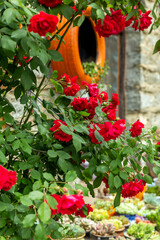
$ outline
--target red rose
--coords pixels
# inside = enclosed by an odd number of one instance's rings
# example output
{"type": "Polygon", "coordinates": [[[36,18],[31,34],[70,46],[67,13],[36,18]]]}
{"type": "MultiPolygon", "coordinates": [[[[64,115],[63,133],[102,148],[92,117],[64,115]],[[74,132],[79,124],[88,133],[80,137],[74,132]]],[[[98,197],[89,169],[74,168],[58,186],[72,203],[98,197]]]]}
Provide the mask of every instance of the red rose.
{"type": "Polygon", "coordinates": [[[2,189],[4,185],[8,180],[8,170],[4,168],[4,167],[0,165],[0,189],[2,189]]]}
{"type": "Polygon", "coordinates": [[[96,83],[92,83],[87,85],[88,86],[89,96],[92,97],[97,97],[99,93],[99,89],[97,84],[96,83]]]}
{"type": "Polygon", "coordinates": [[[141,180],[137,182],[137,181],[136,179],[133,183],[132,181],[128,183],[126,183],[122,186],[122,190],[121,192],[123,198],[124,196],[124,198],[136,196],[139,192],[143,192],[144,188],[144,183],[143,185],[142,178],[141,180]]]}
{"type": "Polygon", "coordinates": [[[78,10],[76,6],[74,5],[75,6],[71,7],[75,12],[75,14],[78,10]]]}
{"type": "Polygon", "coordinates": [[[96,25],[95,29],[98,33],[101,38],[101,36],[105,37],[109,37],[111,35],[115,35],[120,33],[125,27],[125,17],[120,10],[113,11],[111,8],[111,16],[106,15],[104,19],[103,24],[101,24],[101,20],[98,20],[96,25]]]}
{"type": "Polygon", "coordinates": [[[49,130],[53,132],[54,132],[54,138],[59,140],[62,141],[67,142],[71,140],[72,139],[72,135],[67,134],[63,132],[60,128],[61,124],[65,125],[66,126],[68,125],[63,121],[59,120],[55,120],[53,121],[54,123],[53,128],[52,126],[49,130]]]}
{"type": "Polygon", "coordinates": [[[141,13],[141,11],[139,11],[141,15],[141,17],[138,19],[136,21],[132,26],[133,29],[134,27],[135,31],[138,29],[140,30],[138,31],[143,31],[143,30],[148,28],[152,23],[152,17],[147,16],[152,12],[150,11],[148,11],[142,14],[141,13]],[[140,24],[139,26],[139,22],[140,20],[140,24]]]}
{"type": "Polygon", "coordinates": [[[105,187],[108,188],[109,188],[108,179],[105,177],[104,176],[102,180],[105,184],[105,187]]]}
{"type": "Polygon", "coordinates": [[[112,36],[115,31],[114,29],[118,26],[115,25],[117,25],[115,21],[112,20],[110,16],[106,15],[104,19],[103,24],[101,24],[101,19],[98,20],[96,25],[95,28],[95,32],[96,30],[101,38],[101,36],[104,37],[109,37],[111,34],[112,36]]]}
{"type": "Polygon", "coordinates": [[[40,4],[42,4],[46,6],[46,7],[50,7],[53,8],[57,6],[58,5],[62,4],[62,0],[38,0],[40,4]]]}
{"type": "Polygon", "coordinates": [[[112,14],[112,18],[119,26],[118,32],[116,34],[120,33],[125,27],[125,23],[126,23],[125,17],[122,13],[121,10],[118,10],[114,11],[111,9],[112,14]]]}
{"type": "Polygon", "coordinates": [[[142,132],[142,128],[144,128],[144,124],[142,123],[138,120],[136,122],[132,124],[132,126],[129,131],[130,133],[131,131],[131,136],[134,137],[135,137],[139,136],[142,132]]]}
{"type": "Polygon", "coordinates": [[[98,127],[100,129],[104,126],[101,124],[92,124],[93,128],[90,128],[89,131],[89,135],[92,143],[96,144],[100,144],[103,142],[99,142],[95,136],[95,132],[97,129],[98,132],[101,131],[96,128],[98,127]]]}
{"type": "Polygon", "coordinates": [[[90,204],[85,204],[87,205],[83,205],[87,208],[87,213],[86,211],[87,215],[84,214],[83,209],[83,208],[80,209],[75,212],[75,216],[79,216],[83,218],[84,218],[89,215],[90,212],[93,212],[93,209],[90,204]]]}
{"type": "Polygon", "coordinates": [[[113,93],[112,96],[112,103],[115,105],[119,105],[119,99],[118,94],[113,93]]]}
{"type": "Polygon", "coordinates": [[[46,13],[42,11],[40,13],[35,15],[30,19],[30,23],[28,27],[28,31],[31,32],[37,33],[41,36],[44,36],[48,33],[46,32],[53,33],[56,29],[56,28],[58,21],[59,21],[57,16],[51,15],[46,13]]]}
{"type": "Polygon", "coordinates": [[[91,98],[90,96],[89,101],[87,105],[87,110],[89,114],[90,112],[90,116],[87,118],[92,119],[94,117],[95,113],[95,109],[98,105],[98,103],[96,99],[92,97],[91,98]]]}
{"type": "Polygon", "coordinates": [[[72,105],[74,109],[80,111],[84,110],[87,106],[88,102],[87,103],[87,98],[81,98],[77,97],[79,98],[74,98],[71,104],[71,107],[72,105]]]}
{"type": "MultiPolygon", "coordinates": [[[[51,207],[51,216],[54,215],[58,214],[60,212],[61,204],[61,196],[56,194],[51,194],[52,198],[53,196],[57,202],[57,206],[55,207],[58,209],[52,209],[51,207]]],[[[47,203],[47,200],[46,201],[47,203]]]]}
{"type": "Polygon", "coordinates": [[[62,203],[60,211],[61,214],[66,214],[70,215],[76,212],[77,208],[82,208],[85,203],[82,195],[72,195],[68,196],[64,195],[62,197],[62,203]]]}
{"type": "Polygon", "coordinates": [[[116,119],[116,112],[115,111],[117,110],[111,109],[113,110],[109,110],[107,116],[107,118],[111,121],[115,121],[116,119]]]}
{"type": "Polygon", "coordinates": [[[64,88],[63,93],[64,94],[67,96],[75,96],[78,91],[80,90],[80,86],[78,84],[74,83],[72,83],[74,84],[68,87],[64,88]]]}
{"type": "Polygon", "coordinates": [[[159,145],[160,147],[160,142],[159,142],[155,145],[159,145]]]}
{"type": "Polygon", "coordinates": [[[103,137],[105,141],[109,141],[109,140],[113,139],[114,132],[113,129],[112,124],[109,122],[105,122],[101,128],[99,132],[103,137]]]}
{"type": "Polygon", "coordinates": [[[12,186],[16,184],[17,180],[17,173],[14,171],[8,171],[8,178],[6,182],[4,184],[2,188],[5,192],[6,191],[10,190],[12,186]]]}
{"type": "Polygon", "coordinates": [[[101,99],[106,102],[108,101],[108,94],[105,92],[103,90],[100,94],[101,99]]]}
{"type": "Polygon", "coordinates": [[[114,140],[120,136],[126,128],[125,120],[123,119],[119,119],[121,120],[117,120],[113,125],[113,130],[114,134],[113,135],[114,137],[113,138],[114,140]]]}

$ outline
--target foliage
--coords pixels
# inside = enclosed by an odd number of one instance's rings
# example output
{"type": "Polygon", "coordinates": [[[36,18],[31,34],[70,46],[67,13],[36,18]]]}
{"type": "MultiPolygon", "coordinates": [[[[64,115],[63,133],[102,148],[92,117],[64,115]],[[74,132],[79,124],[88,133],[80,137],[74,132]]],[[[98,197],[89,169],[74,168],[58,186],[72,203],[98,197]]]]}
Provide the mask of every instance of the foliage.
{"type": "MultiPolygon", "coordinates": [[[[152,145],[151,137],[154,137],[155,127],[145,132],[135,138],[131,137],[128,131],[115,140],[106,141],[100,136],[98,127],[95,134],[98,141],[103,143],[94,145],[89,136],[89,126],[91,121],[87,118],[90,114],[86,111],[77,111],[70,105],[74,97],[63,95],[63,85],[57,79],[55,71],[51,80],[54,86],[49,92],[53,102],[39,97],[41,92],[49,81],[49,67],[52,61],[63,61],[62,56],[58,51],[67,31],[72,26],[79,26],[83,23],[84,15],[82,11],[91,6],[91,16],[93,20],[104,19],[105,15],[110,13],[108,8],[121,9],[124,14],[128,14],[128,19],[134,15],[138,18],[138,13],[133,9],[137,2],[128,0],[119,1],[96,1],[82,0],[76,1],[77,12],[73,10],[74,2],[70,0],[63,0],[63,3],[53,8],[48,8],[44,5],[40,5],[38,1],[24,0],[1,0],[0,9],[0,101],[0,118],[4,119],[0,123],[0,164],[6,168],[17,172],[17,183],[7,192],[1,189],[0,200],[0,235],[3,239],[20,240],[25,239],[44,240],[49,237],[61,239],[60,224],[56,221],[62,217],[60,213],[51,217],[51,209],[56,210],[57,201],[49,195],[54,194],[62,195],[66,194],[70,195],[77,194],[82,190],[84,196],[88,196],[89,191],[94,197],[94,189],[101,185],[103,176],[109,177],[109,185],[111,193],[116,193],[115,206],[119,204],[121,190],[127,179],[135,179],[140,180],[142,176],[139,172],[143,171],[143,181],[151,183],[152,179],[147,175],[148,171],[146,167],[142,169],[139,163],[140,159],[148,160],[152,163],[157,152],[156,146],[152,145]],[[57,28],[53,35],[48,33],[46,37],[42,37],[37,33],[28,31],[28,26],[32,17],[41,11],[50,14],[59,16],[59,21],[63,16],[68,20],[63,27],[57,28]],[[60,128],[64,133],[72,136],[72,140],[68,142],[59,141],[49,129],[53,126],[53,120],[58,119],[64,121],[67,125],[62,124],[60,128]],[[12,91],[15,98],[24,107],[23,116],[19,121],[14,117],[15,109],[8,97],[12,91]],[[74,187],[70,185],[77,177],[86,183],[86,187],[76,183],[74,187]],[[50,45],[53,40],[59,40],[56,50],[50,50],[50,45]],[[81,162],[84,158],[89,162],[89,166],[86,170],[81,162]],[[38,82],[36,72],[43,74],[42,80],[38,82]],[[55,97],[53,89],[62,94],[55,97]],[[91,182],[93,173],[96,177],[92,185],[91,182]],[[42,107],[38,104],[40,100],[42,107]]],[[[95,110],[95,118],[93,122],[105,123],[107,116],[102,110],[99,103],[95,110]]],[[[152,28],[159,26],[159,17],[156,11],[157,0],[152,12],[155,22],[152,28]]],[[[159,167],[154,169],[159,175],[160,162],[154,161],[159,167]]],[[[139,1],[138,6],[144,12],[143,4],[139,1]]]]}
{"type": "Polygon", "coordinates": [[[70,238],[74,238],[79,237],[84,235],[85,233],[84,229],[77,225],[71,224],[64,224],[62,228],[60,228],[61,234],[62,232],[62,237],[65,238],[65,237],[70,238]]]}

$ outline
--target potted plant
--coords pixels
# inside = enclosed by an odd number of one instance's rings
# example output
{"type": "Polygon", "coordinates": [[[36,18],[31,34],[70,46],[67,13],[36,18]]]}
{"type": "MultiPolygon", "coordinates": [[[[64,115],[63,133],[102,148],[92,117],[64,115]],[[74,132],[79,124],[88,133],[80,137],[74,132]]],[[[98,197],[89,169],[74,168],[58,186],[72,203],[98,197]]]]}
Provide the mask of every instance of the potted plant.
{"type": "Polygon", "coordinates": [[[93,240],[107,240],[113,238],[115,238],[116,234],[115,235],[115,230],[116,230],[112,223],[108,223],[102,222],[101,223],[97,223],[94,228],[90,234],[93,240]]]}
{"type": "Polygon", "coordinates": [[[60,229],[62,237],[62,240],[84,240],[85,233],[84,229],[77,225],[73,224],[64,224],[62,228],[60,229]]]}

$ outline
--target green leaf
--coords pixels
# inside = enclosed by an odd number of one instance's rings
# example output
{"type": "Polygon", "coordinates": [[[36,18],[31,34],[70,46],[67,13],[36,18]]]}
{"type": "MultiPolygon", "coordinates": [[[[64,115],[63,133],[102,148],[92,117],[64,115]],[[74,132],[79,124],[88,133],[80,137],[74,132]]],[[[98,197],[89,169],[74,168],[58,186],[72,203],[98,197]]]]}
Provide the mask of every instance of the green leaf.
{"type": "Polygon", "coordinates": [[[58,204],[55,198],[49,195],[46,196],[47,202],[52,209],[57,209],[57,206],[58,204]]]}
{"type": "Polygon", "coordinates": [[[104,174],[106,171],[107,173],[109,169],[107,165],[106,164],[102,164],[97,167],[97,172],[100,173],[104,174]]]}
{"type": "Polygon", "coordinates": [[[120,205],[120,204],[121,190],[121,188],[117,193],[114,200],[114,207],[116,207],[120,205]]]}
{"type": "Polygon", "coordinates": [[[40,181],[36,181],[33,185],[33,187],[32,185],[33,191],[34,191],[42,187],[42,182],[40,181]]]}
{"type": "Polygon", "coordinates": [[[97,188],[101,185],[102,181],[102,176],[99,176],[98,178],[97,176],[93,183],[93,187],[96,188],[97,188]]]}
{"type": "Polygon", "coordinates": [[[54,176],[53,178],[52,174],[48,173],[43,173],[43,176],[46,180],[50,181],[54,181],[54,176]]]}
{"type": "Polygon", "coordinates": [[[15,52],[16,44],[16,42],[12,40],[11,39],[11,38],[5,35],[3,36],[2,36],[1,40],[2,48],[9,51],[15,52]]]}
{"type": "Polygon", "coordinates": [[[97,9],[96,14],[97,14],[97,18],[100,19],[102,19],[103,20],[105,16],[104,11],[101,9],[97,9]]]}
{"type": "Polygon", "coordinates": [[[37,224],[37,225],[35,229],[35,236],[36,240],[46,240],[47,239],[46,236],[48,234],[45,233],[45,229],[43,225],[41,223],[37,224]]]}
{"type": "Polygon", "coordinates": [[[45,223],[46,223],[50,220],[51,216],[51,210],[47,203],[45,202],[43,202],[40,206],[38,210],[38,215],[39,215],[42,222],[45,223]]]}
{"type": "Polygon", "coordinates": [[[96,129],[94,133],[94,134],[99,143],[104,141],[104,139],[96,129]]]}
{"type": "Polygon", "coordinates": [[[5,121],[12,124],[14,123],[14,119],[9,113],[5,113],[4,117],[3,115],[5,121]]]}
{"type": "Polygon", "coordinates": [[[58,81],[51,79],[50,80],[53,85],[54,85],[56,92],[61,93],[63,93],[63,88],[61,84],[59,83],[58,82],[58,81]]]}
{"type": "Polygon", "coordinates": [[[7,163],[7,160],[3,152],[0,150],[0,162],[5,163],[7,163]]]}
{"type": "Polygon", "coordinates": [[[39,200],[43,198],[44,196],[44,194],[42,192],[38,191],[33,191],[29,193],[29,198],[32,200],[39,200]]]}
{"type": "Polygon", "coordinates": [[[19,29],[17,30],[12,32],[11,37],[11,38],[20,39],[26,36],[27,35],[27,31],[23,29],[19,29]]]}
{"type": "Polygon", "coordinates": [[[78,190],[79,189],[83,191],[83,196],[88,196],[89,189],[88,188],[83,186],[79,184],[75,184],[75,189],[78,190]]]}
{"type": "Polygon", "coordinates": [[[63,172],[66,172],[68,170],[68,166],[66,161],[64,159],[60,158],[58,160],[58,164],[61,170],[63,170],[63,172]]]}
{"type": "Polygon", "coordinates": [[[28,68],[26,69],[22,72],[21,79],[22,84],[25,89],[28,90],[31,88],[33,80],[31,76],[31,75],[30,71],[31,72],[28,68]]]}
{"type": "Polygon", "coordinates": [[[4,202],[0,202],[0,212],[4,211],[6,208],[6,204],[4,202]]]}
{"type": "Polygon", "coordinates": [[[30,214],[26,216],[25,217],[23,221],[23,224],[24,228],[30,227],[34,225],[36,220],[36,215],[34,214],[30,214]]]}
{"type": "Polygon", "coordinates": [[[51,56],[52,60],[57,62],[62,61],[63,61],[63,57],[62,56],[58,51],[54,50],[48,50],[49,55],[51,56]]]}
{"type": "Polygon", "coordinates": [[[160,51],[160,40],[158,40],[155,45],[153,52],[153,54],[154,54],[160,51]]]}
{"type": "Polygon", "coordinates": [[[1,228],[5,227],[6,223],[6,219],[2,218],[0,218],[0,228],[1,228]]]}
{"type": "Polygon", "coordinates": [[[79,141],[77,136],[75,135],[73,135],[73,144],[77,152],[79,152],[81,150],[82,146],[81,142],[79,141]]]}
{"type": "Polygon", "coordinates": [[[149,170],[147,166],[144,166],[143,168],[143,172],[144,174],[148,174],[149,172],[149,170]]]}
{"type": "Polygon", "coordinates": [[[120,178],[118,177],[120,176],[115,176],[114,179],[114,186],[118,189],[122,184],[122,182],[120,178]]]}
{"type": "Polygon", "coordinates": [[[31,176],[34,180],[35,179],[39,180],[41,178],[40,173],[36,170],[32,169],[31,172],[31,176]]]}
{"type": "Polygon", "coordinates": [[[19,140],[15,140],[12,144],[13,151],[14,150],[15,150],[19,148],[21,143],[19,140]]]}
{"type": "Polygon", "coordinates": [[[87,116],[86,117],[90,115],[90,113],[83,111],[79,111],[79,114],[83,116],[87,116]]]}
{"type": "Polygon", "coordinates": [[[59,158],[66,159],[70,159],[71,157],[71,155],[64,151],[57,151],[57,156],[58,154],[59,158]]]}
{"type": "Polygon", "coordinates": [[[67,134],[72,135],[72,133],[70,129],[66,126],[62,124],[61,124],[60,128],[63,132],[67,134]]]}
{"type": "Polygon", "coordinates": [[[20,199],[20,201],[23,205],[28,206],[32,206],[33,204],[33,202],[29,199],[28,195],[24,195],[26,196],[22,196],[20,199]]]}
{"type": "Polygon", "coordinates": [[[31,155],[32,149],[31,147],[28,143],[26,139],[21,139],[21,145],[20,146],[24,152],[29,153],[27,154],[31,155]]]}
{"type": "Polygon", "coordinates": [[[149,184],[152,184],[153,180],[151,176],[147,175],[146,174],[143,178],[144,181],[149,184]]]}
{"type": "Polygon", "coordinates": [[[73,2],[73,0],[63,0],[63,3],[68,5],[69,4],[73,2]]]}
{"type": "Polygon", "coordinates": [[[133,9],[127,16],[126,21],[128,20],[137,13],[138,9],[136,8],[137,9],[133,9]]]}
{"type": "Polygon", "coordinates": [[[70,6],[66,5],[62,5],[61,7],[62,15],[68,20],[71,16],[72,18],[72,16],[75,12],[70,6]]]}
{"type": "Polygon", "coordinates": [[[85,15],[83,13],[82,15],[79,19],[77,25],[78,26],[80,27],[84,21],[85,19],[85,15]]]}
{"type": "Polygon", "coordinates": [[[48,150],[47,153],[50,158],[54,158],[57,157],[57,152],[53,150],[48,150]]]}
{"type": "Polygon", "coordinates": [[[65,181],[67,182],[71,182],[74,181],[77,177],[76,171],[72,170],[68,172],[67,173],[65,177],[65,181]]]}
{"type": "Polygon", "coordinates": [[[120,173],[119,174],[122,179],[125,180],[129,177],[127,173],[125,172],[120,171],[120,173]]]}

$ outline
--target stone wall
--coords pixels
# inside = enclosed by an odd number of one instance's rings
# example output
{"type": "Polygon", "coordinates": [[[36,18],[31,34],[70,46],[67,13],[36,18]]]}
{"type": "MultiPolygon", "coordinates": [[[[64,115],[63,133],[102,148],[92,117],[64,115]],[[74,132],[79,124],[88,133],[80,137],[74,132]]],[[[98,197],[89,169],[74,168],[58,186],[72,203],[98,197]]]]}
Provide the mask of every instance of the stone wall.
{"type": "MultiPolygon", "coordinates": [[[[126,72],[126,76],[127,106],[126,118],[129,122],[133,122],[137,119],[139,119],[144,123],[146,127],[150,127],[154,125],[160,126],[160,104],[159,106],[160,98],[160,69],[159,65],[160,61],[160,55],[159,53],[152,55],[155,43],[159,38],[159,29],[149,34],[147,29],[143,32],[135,32],[128,28],[127,35],[127,43],[126,47],[127,51],[126,72]]],[[[145,3],[147,9],[152,9],[154,0],[146,0],[145,3]]]]}

